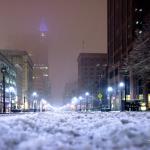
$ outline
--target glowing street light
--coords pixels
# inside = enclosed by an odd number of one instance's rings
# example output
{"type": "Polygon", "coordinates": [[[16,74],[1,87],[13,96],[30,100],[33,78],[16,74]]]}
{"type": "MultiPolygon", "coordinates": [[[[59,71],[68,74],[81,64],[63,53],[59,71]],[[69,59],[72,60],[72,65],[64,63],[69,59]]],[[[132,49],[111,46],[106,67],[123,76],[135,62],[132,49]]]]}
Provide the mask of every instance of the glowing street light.
{"type": "Polygon", "coordinates": [[[89,96],[90,95],[88,91],[87,93],[86,91],[85,96],[89,96]]]}
{"type": "Polygon", "coordinates": [[[81,96],[79,96],[80,104],[80,112],[82,108],[81,106],[81,102],[83,99],[83,97],[81,96]]]}
{"type": "Polygon", "coordinates": [[[87,92],[85,93],[86,99],[86,112],[88,109],[88,96],[90,95],[89,92],[87,92]]]}
{"type": "Polygon", "coordinates": [[[122,88],[126,85],[122,82],[120,82],[119,85],[120,88],[122,88]]]}
{"type": "Polygon", "coordinates": [[[112,106],[111,101],[111,97],[113,90],[113,89],[110,85],[107,89],[107,91],[109,95],[109,97],[110,109],[111,111],[111,104],[112,106]]]}
{"type": "Polygon", "coordinates": [[[34,112],[36,112],[37,104],[36,97],[38,96],[36,92],[33,92],[32,95],[34,100],[33,101],[33,106],[34,112]]]}
{"type": "Polygon", "coordinates": [[[35,97],[37,96],[37,93],[35,92],[33,92],[32,96],[35,97]]]}
{"type": "Polygon", "coordinates": [[[77,97],[73,97],[71,101],[71,102],[73,106],[73,108],[74,106],[76,110],[76,106],[78,102],[78,98],[77,97]]]}
{"type": "MultiPolygon", "coordinates": [[[[120,82],[118,86],[119,86],[120,90],[120,98],[121,108],[121,112],[123,110],[123,106],[122,93],[123,89],[125,86],[124,82],[120,82]]],[[[126,95],[125,94],[125,96],[126,96],[126,95]]]]}
{"type": "Polygon", "coordinates": [[[113,91],[113,88],[109,86],[107,89],[107,90],[109,93],[113,91]]]}
{"type": "Polygon", "coordinates": [[[77,104],[78,102],[78,101],[77,97],[73,97],[71,102],[73,103],[71,104],[77,104]]]}

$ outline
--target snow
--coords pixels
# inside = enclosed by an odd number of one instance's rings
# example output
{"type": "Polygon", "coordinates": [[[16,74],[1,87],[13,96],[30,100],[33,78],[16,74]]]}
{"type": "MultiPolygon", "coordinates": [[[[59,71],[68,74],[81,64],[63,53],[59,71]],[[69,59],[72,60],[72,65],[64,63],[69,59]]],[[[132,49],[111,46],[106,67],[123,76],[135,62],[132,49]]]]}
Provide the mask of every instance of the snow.
{"type": "Polygon", "coordinates": [[[90,112],[86,113],[72,112],[65,112],[53,112],[35,113],[12,115],[0,115],[0,150],[146,150],[150,149],[150,112],[90,112]]]}

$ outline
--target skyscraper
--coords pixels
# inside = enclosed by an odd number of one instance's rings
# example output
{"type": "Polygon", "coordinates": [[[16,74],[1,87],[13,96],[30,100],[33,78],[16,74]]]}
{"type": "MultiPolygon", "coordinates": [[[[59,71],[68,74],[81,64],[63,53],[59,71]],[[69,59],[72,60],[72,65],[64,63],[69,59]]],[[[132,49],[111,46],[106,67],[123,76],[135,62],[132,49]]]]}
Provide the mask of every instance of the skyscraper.
{"type": "Polygon", "coordinates": [[[49,55],[48,52],[48,29],[45,21],[44,18],[42,18],[39,29],[39,45],[38,49],[40,49],[40,51],[36,51],[36,49],[31,52],[32,58],[34,63],[33,70],[33,90],[36,91],[40,99],[45,98],[43,99],[49,100],[50,98],[50,91],[51,93],[50,84],[49,74],[48,55],[49,55]]]}
{"type": "MultiPolygon", "coordinates": [[[[120,94],[118,85],[122,80],[125,84],[125,86],[123,99],[131,100],[134,99],[139,99],[140,95],[143,95],[141,99],[145,99],[147,101],[148,97],[144,93],[144,81],[142,76],[144,76],[144,72],[140,74],[140,66],[142,62],[145,58],[148,58],[148,54],[142,54],[142,49],[141,45],[143,45],[143,41],[147,40],[146,35],[148,32],[144,29],[146,24],[149,24],[149,16],[148,18],[149,10],[149,2],[145,0],[144,1],[140,0],[108,0],[108,63],[109,67],[108,74],[108,83],[115,89],[113,94],[115,99],[113,106],[114,106],[114,109],[120,109],[120,94]],[[139,54],[143,56],[145,57],[140,57],[139,54]],[[140,64],[137,62],[141,62],[140,64]]],[[[144,48],[146,53],[148,45],[144,48]]],[[[149,80],[146,76],[146,82],[149,80]]],[[[148,88],[148,84],[147,86],[146,90],[148,88]]]]}
{"type": "Polygon", "coordinates": [[[48,72],[49,74],[48,70],[48,66],[47,66],[43,64],[34,64],[33,69],[33,86],[34,92],[35,90],[38,94],[40,100],[41,99],[49,100],[51,92],[50,90],[50,86],[48,72]]]}

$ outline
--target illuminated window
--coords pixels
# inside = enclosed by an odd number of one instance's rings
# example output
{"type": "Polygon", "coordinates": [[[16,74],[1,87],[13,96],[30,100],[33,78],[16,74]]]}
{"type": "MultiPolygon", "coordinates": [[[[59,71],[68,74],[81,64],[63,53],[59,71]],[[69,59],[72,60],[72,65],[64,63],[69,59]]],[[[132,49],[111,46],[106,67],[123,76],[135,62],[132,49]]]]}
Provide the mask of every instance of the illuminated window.
{"type": "Polygon", "coordinates": [[[139,30],[139,34],[142,34],[142,30],[139,30]]]}
{"type": "Polygon", "coordinates": [[[143,100],[143,94],[140,94],[139,96],[139,100],[143,100]]]}
{"type": "Polygon", "coordinates": [[[48,77],[48,74],[43,74],[44,77],[48,77]]]}
{"type": "Polygon", "coordinates": [[[139,9],[135,8],[135,12],[139,9]]]}
{"type": "Polygon", "coordinates": [[[126,100],[130,100],[130,95],[126,95],[126,100]]]}

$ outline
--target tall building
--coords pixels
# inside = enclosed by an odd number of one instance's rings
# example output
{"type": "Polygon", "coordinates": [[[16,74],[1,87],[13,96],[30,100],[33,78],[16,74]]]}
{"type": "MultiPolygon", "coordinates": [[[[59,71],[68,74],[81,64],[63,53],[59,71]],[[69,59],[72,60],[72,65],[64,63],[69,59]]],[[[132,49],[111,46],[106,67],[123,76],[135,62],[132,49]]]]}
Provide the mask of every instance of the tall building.
{"type": "Polygon", "coordinates": [[[49,74],[48,66],[47,66],[43,64],[39,65],[41,64],[34,64],[33,71],[33,87],[34,91],[35,91],[39,94],[37,95],[41,98],[40,99],[44,98],[42,99],[48,100],[50,99],[50,95],[51,89],[49,79],[48,72],[49,74]]]}
{"type": "MultiPolygon", "coordinates": [[[[149,2],[145,0],[108,0],[108,67],[109,65],[108,74],[108,84],[113,87],[114,90],[113,95],[113,99],[112,104],[112,108],[116,110],[121,108],[121,90],[118,86],[121,81],[125,83],[125,85],[122,99],[126,100],[141,99],[145,99],[147,102],[147,98],[143,95],[144,83],[141,77],[145,73],[136,73],[141,71],[139,62],[145,61],[148,57],[149,54],[142,54],[142,49],[141,45],[143,45],[145,40],[147,40],[146,35],[149,33],[143,27],[150,21],[148,16],[149,12],[149,2]],[[145,56],[141,58],[139,55],[145,56]]],[[[144,48],[146,53],[148,53],[147,44],[147,46],[144,48]]],[[[146,82],[148,80],[146,77],[146,82]]]]}
{"type": "Polygon", "coordinates": [[[104,74],[107,62],[107,55],[104,53],[80,53],[78,57],[78,84],[80,93],[86,92],[86,91],[90,92],[93,96],[96,96],[101,89],[105,86],[101,84],[102,80],[101,80],[104,74]]]}
{"type": "Polygon", "coordinates": [[[21,107],[27,109],[30,107],[31,101],[31,94],[33,90],[32,88],[33,86],[32,78],[33,74],[33,63],[31,59],[26,51],[14,50],[0,50],[1,53],[15,66],[17,73],[16,77],[17,81],[16,82],[18,97],[19,98],[18,102],[21,107]]]}
{"type": "Polygon", "coordinates": [[[39,32],[40,30],[40,36],[38,40],[38,46],[36,50],[36,48],[29,52],[34,64],[33,69],[33,89],[36,93],[37,92],[39,100],[40,99],[44,99],[49,101],[50,100],[51,90],[49,72],[49,62],[48,57],[49,59],[48,44],[48,29],[44,18],[42,18],[40,25],[39,32]]]}
{"type": "Polygon", "coordinates": [[[133,47],[132,51],[130,51],[128,59],[128,65],[127,69],[130,70],[130,94],[131,98],[136,99],[143,99],[146,104],[147,109],[150,109],[150,63],[150,49],[149,51],[150,45],[150,38],[149,40],[150,32],[150,1],[144,0],[137,0],[139,1],[134,0],[133,2],[134,6],[133,12],[134,20],[134,29],[133,34],[134,32],[134,38],[133,47]]]}
{"type": "Polygon", "coordinates": [[[3,83],[4,85],[3,80],[3,76],[5,76],[5,107],[7,112],[10,111],[11,107],[11,103],[13,107],[17,107],[18,100],[19,98],[19,94],[15,91],[17,91],[17,85],[16,81],[17,83],[16,74],[17,74],[15,66],[13,66],[9,60],[1,53],[0,54],[0,71],[1,69],[0,74],[0,112],[3,112],[4,101],[4,97],[3,92],[4,94],[3,83]],[[6,68],[6,72],[4,75],[2,72],[2,68],[6,68]],[[11,90],[13,86],[14,91],[11,91],[11,90]]]}

